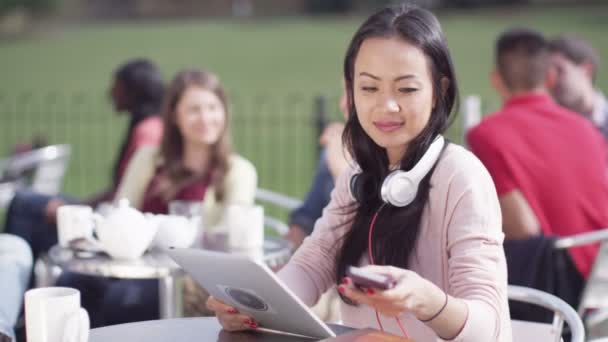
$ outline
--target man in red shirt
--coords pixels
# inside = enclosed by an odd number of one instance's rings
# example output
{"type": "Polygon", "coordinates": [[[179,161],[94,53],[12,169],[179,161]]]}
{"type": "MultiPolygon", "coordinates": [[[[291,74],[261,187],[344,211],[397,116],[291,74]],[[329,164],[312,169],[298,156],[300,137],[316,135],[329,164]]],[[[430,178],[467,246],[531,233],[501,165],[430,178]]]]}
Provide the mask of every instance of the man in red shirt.
{"type": "MultiPolygon", "coordinates": [[[[501,34],[496,45],[496,68],[491,77],[493,84],[504,101],[503,109],[490,115],[467,134],[467,141],[471,149],[485,165],[494,180],[501,206],[503,218],[503,229],[507,239],[529,240],[541,236],[567,236],[608,227],[608,185],[606,152],[602,137],[589,121],[579,115],[556,104],[548,94],[545,85],[555,82],[555,71],[550,69],[548,44],[541,34],[527,29],[514,29],[501,34]]],[[[597,244],[569,249],[569,255],[576,268],[571,275],[575,278],[587,277],[597,252],[597,244]]],[[[504,248],[509,255],[509,247],[507,242],[504,248]]]]}

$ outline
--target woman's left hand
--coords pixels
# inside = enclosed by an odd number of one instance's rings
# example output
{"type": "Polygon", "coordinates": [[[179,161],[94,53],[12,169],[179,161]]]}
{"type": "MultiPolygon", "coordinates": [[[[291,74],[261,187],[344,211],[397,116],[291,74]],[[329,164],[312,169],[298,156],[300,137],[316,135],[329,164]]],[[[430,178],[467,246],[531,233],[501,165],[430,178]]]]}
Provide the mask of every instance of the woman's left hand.
{"type": "Polygon", "coordinates": [[[443,307],[445,300],[445,293],[439,288],[431,282],[423,278],[416,273],[412,271],[390,266],[381,266],[370,265],[361,268],[365,271],[390,276],[395,282],[395,286],[387,290],[383,290],[372,288],[362,289],[358,289],[350,278],[344,278],[342,284],[337,288],[341,293],[350,299],[358,303],[371,306],[379,312],[388,317],[396,317],[406,312],[412,312],[419,320],[426,320],[434,316],[443,307]]]}

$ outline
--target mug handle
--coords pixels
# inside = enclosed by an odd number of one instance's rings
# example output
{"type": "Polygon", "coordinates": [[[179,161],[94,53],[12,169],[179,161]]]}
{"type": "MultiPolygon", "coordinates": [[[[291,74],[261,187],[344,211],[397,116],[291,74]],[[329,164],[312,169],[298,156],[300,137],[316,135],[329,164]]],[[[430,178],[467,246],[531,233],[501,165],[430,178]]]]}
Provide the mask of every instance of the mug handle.
{"type": "Polygon", "coordinates": [[[86,310],[80,307],[78,310],[70,315],[66,321],[62,342],[87,342],[89,337],[90,323],[89,316],[86,310]]]}

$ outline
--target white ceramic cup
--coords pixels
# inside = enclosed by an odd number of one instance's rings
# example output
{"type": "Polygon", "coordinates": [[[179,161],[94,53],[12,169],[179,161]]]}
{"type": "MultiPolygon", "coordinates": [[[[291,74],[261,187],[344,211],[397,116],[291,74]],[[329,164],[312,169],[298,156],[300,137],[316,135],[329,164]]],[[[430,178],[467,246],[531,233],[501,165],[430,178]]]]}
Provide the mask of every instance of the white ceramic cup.
{"type": "Polygon", "coordinates": [[[219,231],[205,231],[203,237],[202,248],[214,251],[229,252],[229,248],[228,241],[229,236],[228,232],[223,230],[220,227],[219,231]]]}
{"type": "Polygon", "coordinates": [[[76,289],[64,287],[49,287],[34,289],[27,291],[25,295],[25,311],[27,342],[84,342],[88,341],[90,326],[89,317],[86,311],[80,307],[80,292],[76,289]]]}
{"type": "Polygon", "coordinates": [[[60,245],[64,247],[68,247],[70,241],[77,238],[91,238],[93,235],[94,224],[93,219],[93,211],[90,206],[82,205],[62,205],[57,210],[57,220],[58,240],[60,245]]]}
{"type": "MultiPolygon", "coordinates": [[[[185,200],[174,200],[169,202],[169,216],[180,216],[188,218],[196,231],[192,242],[189,243],[188,247],[192,246],[196,248],[200,248],[202,243],[204,231],[203,206],[202,201],[198,200],[193,201],[185,200]]],[[[184,235],[188,235],[188,233],[183,233],[184,235]]],[[[176,243],[174,246],[179,247],[176,243]]]]}
{"type": "Polygon", "coordinates": [[[172,215],[188,217],[202,216],[203,207],[202,205],[202,201],[173,200],[168,203],[169,214],[172,215]]]}
{"type": "Polygon", "coordinates": [[[239,249],[262,248],[264,240],[264,207],[257,205],[246,205],[232,204],[227,206],[224,219],[224,224],[228,229],[228,246],[232,249],[239,249]]]}
{"type": "Polygon", "coordinates": [[[198,217],[187,218],[187,217],[171,215],[154,215],[154,217],[148,216],[148,220],[156,221],[158,228],[153,244],[153,245],[162,249],[166,249],[171,247],[182,248],[186,248],[191,247],[197,238],[200,227],[198,217]]]}

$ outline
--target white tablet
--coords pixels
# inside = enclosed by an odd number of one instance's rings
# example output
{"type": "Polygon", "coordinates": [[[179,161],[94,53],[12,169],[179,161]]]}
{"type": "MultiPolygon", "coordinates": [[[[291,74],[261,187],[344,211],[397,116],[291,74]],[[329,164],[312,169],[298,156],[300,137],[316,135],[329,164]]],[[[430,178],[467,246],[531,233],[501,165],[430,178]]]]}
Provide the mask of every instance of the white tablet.
{"type": "Polygon", "coordinates": [[[333,337],[337,335],[287,288],[268,267],[244,256],[193,249],[172,249],[167,252],[179,265],[213,296],[226,303],[237,308],[241,312],[254,318],[260,327],[283,332],[318,338],[333,337]]]}

